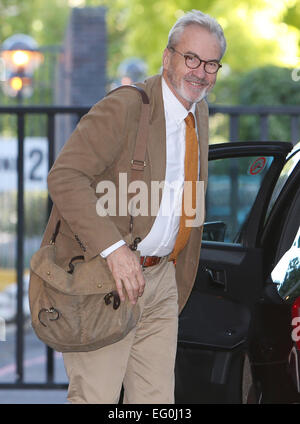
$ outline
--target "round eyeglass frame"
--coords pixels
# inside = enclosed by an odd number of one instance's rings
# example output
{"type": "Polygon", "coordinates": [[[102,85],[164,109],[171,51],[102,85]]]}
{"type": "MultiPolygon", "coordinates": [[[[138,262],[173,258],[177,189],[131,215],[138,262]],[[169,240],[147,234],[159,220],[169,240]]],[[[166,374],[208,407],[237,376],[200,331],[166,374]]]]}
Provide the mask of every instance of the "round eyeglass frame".
{"type": "Polygon", "coordinates": [[[206,61],[202,59],[201,59],[195,54],[184,54],[178,51],[173,47],[168,47],[168,49],[184,57],[186,66],[190,69],[197,69],[200,65],[201,67],[201,63],[204,63],[204,68],[205,72],[209,74],[213,74],[217,73],[222,66],[221,64],[216,61],[212,60],[210,61],[206,61]],[[192,56],[197,59],[198,59],[199,63],[197,66],[193,67],[187,64],[187,60],[189,56],[190,57],[192,56]],[[207,71],[206,67],[207,63],[211,63],[211,62],[216,64],[217,66],[218,64],[218,69],[214,72],[207,71]]]}

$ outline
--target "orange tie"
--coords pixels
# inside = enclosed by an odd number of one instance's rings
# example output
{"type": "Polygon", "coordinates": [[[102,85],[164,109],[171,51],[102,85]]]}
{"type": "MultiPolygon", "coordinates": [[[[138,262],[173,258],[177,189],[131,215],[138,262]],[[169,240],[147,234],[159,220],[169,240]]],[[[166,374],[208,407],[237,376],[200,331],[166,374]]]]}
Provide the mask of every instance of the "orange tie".
{"type": "MultiPolygon", "coordinates": [[[[185,182],[190,181],[192,189],[192,208],[196,209],[196,182],[198,178],[198,142],[195,127],[195,122],[193,114],[190,112],[185,119],[186,125],[186,137],[185,160],[184,168],[185,172],[185,182]]],[[[182,210],[178,232],[173,251],[170,253],[169,261],[176,260],[179,253],[185,246],[189,238],[192,226],[186,227],[186,220],[192,220],[195,215],[191,216],[186,216],[184,205],[184,199],[185,191],[184,189],[182,199],[182,210]]]]}

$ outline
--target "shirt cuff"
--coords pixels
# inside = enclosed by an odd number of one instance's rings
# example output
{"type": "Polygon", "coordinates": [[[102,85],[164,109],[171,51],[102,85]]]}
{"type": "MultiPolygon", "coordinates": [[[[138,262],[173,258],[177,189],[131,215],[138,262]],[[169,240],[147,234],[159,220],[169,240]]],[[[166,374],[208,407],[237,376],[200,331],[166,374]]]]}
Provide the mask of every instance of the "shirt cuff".
{"type": "Polygon", "coordinates": [[[120,240],[101,252],[100,255],[103,258],[105,258],[111,253],[123,245],[126,244],[124,240],[120,240]]]}

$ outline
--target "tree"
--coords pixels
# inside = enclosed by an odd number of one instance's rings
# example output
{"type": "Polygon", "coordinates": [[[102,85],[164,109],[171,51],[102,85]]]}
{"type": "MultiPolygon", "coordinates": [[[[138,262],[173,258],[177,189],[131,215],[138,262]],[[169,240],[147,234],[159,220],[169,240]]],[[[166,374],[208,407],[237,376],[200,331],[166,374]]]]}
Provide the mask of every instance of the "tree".
{"type": "MultiPolygon", "coordinates": [[[[247,105],[300,105],[300,97],[299,82],[292,81],[291,70],[287,68],[281,68],[273,66],[267,66],[252,70],[240,78],[238,104],[247,105]]],[[[281,115],[269,116],[269,140],[274,140],[289,141],[291,137],[290,132],[290,120],[288,116],[281,115]]],[[[240,136],[242,140],[259,140],[259,124],[256,117],[244,117],[241,126],[240,136]]]]}
{"type": "Polygon", "coordinates": [[[288,3],[288,5],[283,16],[283,22],[284,22],[289,25],[295,27],[298,31],[299,29],[300,15],[300,5],[299,1],[294,0],[294,2],[288,3]]]}
{"type": "MultiPolygon", "coordinates": [[[[220,73],[219,80],[222,85],[222,78],[235,92],[239,88],[235,84],[236,76],[261,66],[271,65],[288,67],[297,65],[300,54],[299,47],[300,35],[299,31],[300,11],[299,1],[295,0],[250,0],[233,0],[229,3],[221,0],[99,0],[0,0],[0,41],[17,32],[23,32],[34,37],[40,45],[61,45],[71,9],[70,4],[90,7],[103,6],[107,7],[108,41],[108,74],[111,78],[116,76],[119,64],[126,58],[135,56],[145,60],[149,69],[149,75],[160,71],[162,53],[167,43],[168,32],[178,17],[187,11],[196,8],[217,18],[223,27],[228,43],[228,48],[223,61],[226,65],[220,73]],[[228,69],[231,72],[227,80],[228,69]]],[[[228,103],[232,102],[232,89],[228,103]]]]}
{"type": "Polygon", "coordinates": [[[24,33],[31,36],[41,45],[46,45],[61,44],[67,21],[70,11],[67,0],[59,0],[48,2],[41,0],[1,0],[0,7],[0,40],[3,41],[10,36],[16,33],[24,33]]]}
{"type": "Polygon", "coordinates": [[[128,31],[125,46],[125,55],[136,55],[146,60],[149,65],[150,73],[157,72],[161,65],[161,54],[167,43],[168,31],[180,15],[189,10],[196,8],[215,17],[224,28],[229,47],[224,59],[233,71],[243,72],[261,66],[269,64],[280,66],[294,66],[299,53],[298,44],[300,36],[296,28],[281,23],[288,10],[288,2],[281,0],[274,2],[267,0],[233,0],[229,3],[219,0],[175,0],[163,2],[159,0],[146,1],[142,0],[130,0],[129,5],[130,10],[127,23],[128,31]]]}

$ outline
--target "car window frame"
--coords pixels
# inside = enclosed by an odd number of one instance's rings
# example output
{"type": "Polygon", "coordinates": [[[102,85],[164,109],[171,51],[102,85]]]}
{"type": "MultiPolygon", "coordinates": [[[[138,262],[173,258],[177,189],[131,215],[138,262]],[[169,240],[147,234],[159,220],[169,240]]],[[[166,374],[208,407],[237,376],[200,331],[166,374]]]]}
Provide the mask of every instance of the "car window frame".
{"type": "MultiPolygon", "coordinates": [[[[263,180],[255,200],[249,213],[248,218],[244,224],[245,228],[241,235],[240,240],[236,243],[226,243],[230,246],[259,247],[261,233],[263,229],[264,217],[275,185],[284,165],[287,156],[294,146],[290,143],[286,142],[265,142],[237,142],[223,143],[215,145],[210,145],[209,156],[209,161],[219,159],[246,157],[262,155],[267,156],[273,156],[273,161],[268,171],[263,180]]],[[[203,243],[225,243],[223,242],[207,241],[203,240],[203,243]]]]}
{"type": "Polygon", "coordinates": [[[293,206],[294,197],[298,192],[300,185],[300,164],[298,164],[289,176],[284,185],[272,208],[268,218],[264,224],[264,225],[261,237],[261,245],[265,251],[266,261],[266,275],[269,275],[284,252],[283,253],[284,247],[279,248],[278,244],[282,243],[280,235],[284,229],[286,221],[288,218],[289,211],[293,206]]]}

